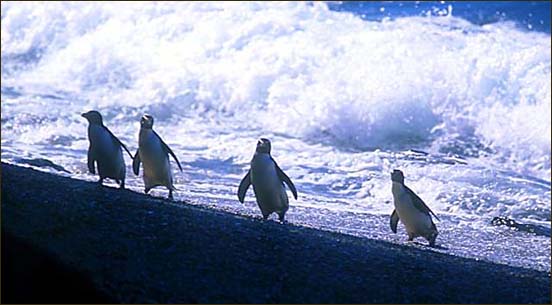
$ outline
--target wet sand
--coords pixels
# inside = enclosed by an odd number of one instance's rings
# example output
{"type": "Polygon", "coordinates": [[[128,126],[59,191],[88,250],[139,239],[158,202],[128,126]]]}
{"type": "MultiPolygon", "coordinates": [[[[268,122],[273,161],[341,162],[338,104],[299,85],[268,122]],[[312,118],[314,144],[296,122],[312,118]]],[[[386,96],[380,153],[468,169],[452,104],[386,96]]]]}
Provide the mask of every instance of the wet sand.
{"type": "Polygon", "coordinates": [[[550,273],[457,257],[432,251],[303,227],[242,216],[153,197],[126,190],[121,190],[2,163],[2,302],[44,302],[193,303],[551,303],[550,273]]]}

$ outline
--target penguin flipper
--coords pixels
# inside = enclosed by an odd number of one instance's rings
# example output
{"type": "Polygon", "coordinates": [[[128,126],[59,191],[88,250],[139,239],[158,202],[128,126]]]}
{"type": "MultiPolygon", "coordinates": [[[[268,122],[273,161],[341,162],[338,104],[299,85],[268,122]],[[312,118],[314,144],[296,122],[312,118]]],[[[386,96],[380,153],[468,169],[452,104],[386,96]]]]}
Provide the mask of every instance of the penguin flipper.
{"type": "Polygon", "coordinates": [[[238,190],[238,198],[241,203],[244,203],[244,199],[247,191],[250,185],[251,185],[250,172],[251,172],[250,169],[241,181],[238,190]]]}
{"type": "Polygon", "coordinates": [[[429,215],[431,213],[436,219],[440,220],[434,212],[426,205],[422,199],[418,196],[410,189],[405,185],[405,188],[409,194],[415,207],[420,211],[424,213],[429,215]]]}
{"type": "Polygon", "coordinates": [[[89,148],[87,158],[87,163],[88,169],[90,173],[95,174],[95,169],[94,164],[95,160],[94,155],[92,152],[91,148],[89,148]]]}
{"type": "Polygon", "coordinates": [[[399,217],[396,211],[397,210],[393,210],[393,211],[390,217],[390,225],[391,229],[395,234],[397,231],[397,227],[399,219],[399,217]]]}
{"type": "Polygon", "coordinates": [[[165,152],[170,154],[173,157],[177,164],[181,172],[183,171],[181,165],[179,161],[174,153],[169,147],[156,132],[152,130],[154,134],[158,137],[165,152]]]}
{"type": "Polygon", "coordinates": [[[133,158],[133,157],[131,153],[127,147],[106,127],[104,125],[105,130],[109,133],[114,141],[119,145],[123,147],[131,158],[132,160],[133,158]]]}
{"type": "Polygon", "coordinates": [[[290,179],[280,168],[274,160],[272,161],[274,162],[277,174],[281,181],[285,182],[288,186],[292,192],[295,199],[297,200],[297,191],[294,185],[290,179]]]}
{"type": "Polygon", "coordinates": [[[139,175],[139,169],[141,161],[139,153],[139,149],[137,149],[135,156],[133,158],[133,162],[132,166],[133,168],[133,172],[136,174],[134,175],[139,175]]]}

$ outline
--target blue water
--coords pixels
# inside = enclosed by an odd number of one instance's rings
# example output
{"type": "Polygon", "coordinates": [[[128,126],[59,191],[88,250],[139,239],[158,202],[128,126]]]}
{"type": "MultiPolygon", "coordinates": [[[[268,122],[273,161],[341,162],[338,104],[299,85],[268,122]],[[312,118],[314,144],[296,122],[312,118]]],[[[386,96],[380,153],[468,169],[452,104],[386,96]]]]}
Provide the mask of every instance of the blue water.
{"type": "Polygon", "coordinates": [[[337,2],[329,3],[329,8],[336,11],[342,11],[351,12],[359,16],[365,20],[379,21],[385,18],[390,18],[394,19],[402,17],[417,16],[445,16],[451,14],[456,17],[464,19],[473,24],[483,25],[501,22],[514,22],[518,28],[530,31],[539,31],[551,34],[551,28],[550,22],[551,18],[551,1],[545,1],[433,1],[396,1],[374,2],[350,1],[337,2]]]}
{"type": "MultiPolygon", "coordinates": [[[[393,207],[389,172],[398,167],[404,171],[407,183],[439,216],[439,252],[550,271],[550,237],[489,225],[494,216],[503,216],[550,231],[551,199],[551,65],[550,2],[403,2],[168,3],[49,3],[2,2],[2,84],[2,160],[91,181],[97,180],[86,168],[86,122],[79,114],[93,108],[103,113],[105,125],[132,150],[136,150],[140,116],[147,112],[155,116],[155,128],[183,163],[184,173],[176,172],[176,199],[188,199],[195,204],[260,218],[251,190],[242,206],[235,196],[240,179],[245,175],[259,136],[272,139],[273,156],[296,185],[300,199],[292,201],[286,218],[292,223],[410,245],[401,224],[398,234],[392,234],[387,223],[393,207]]],[[[128,168],[127,187],[142,192],[143,181],[128,168]]],[[[153,189],[152,196],[168,196],[165,188],[153,189]]]]}

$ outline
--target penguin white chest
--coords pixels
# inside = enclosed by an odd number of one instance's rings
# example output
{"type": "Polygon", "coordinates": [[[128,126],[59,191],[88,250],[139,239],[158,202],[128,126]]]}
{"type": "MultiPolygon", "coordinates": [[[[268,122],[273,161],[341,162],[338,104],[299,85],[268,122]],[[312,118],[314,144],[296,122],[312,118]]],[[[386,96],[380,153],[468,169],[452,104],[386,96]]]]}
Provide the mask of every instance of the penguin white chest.
{"type": "Polygon", "coordinates": [[[271,189],[276,190],[283,186],[279,178],[278,177],[274,163],[269,154],[260,154],[253,159],[251,166],[251,180],[254,187],[264,189],[270,190],[271,189]]]}
{"type": "Polygon", "coordinates": [[[256,200],[265,218],[271,213],[274,212],[284,213],[288,208],[288,198],[283,184],[278,175],[275,164],[269,154],[257,154],[253,159],[251,163],[251,181],[256,196],[256,200]]]}
{"type": "Polygon", "coordinates": [[[163,184],[172,184],[172,173],[170,169],[170,164],[168,154],[164,151],[160,140],[151,130],[147,129],[141,131],[139,141],[139,148],[140,158],[143,164],[144,172],[144,179],[147,180],[146,184],[152,185],[160,183],[163,184]]]}
{"type": "Polygon", "coordinates": [[[432,222],[430,216],[417,209],[413,203],[409,193],[405,189],[402,184],[393,181],[392,190],[395,208],[400,220],[405,226],[407,232],[416,235],[424,234],[427,230],[431,230],[432,226],[432,222]]]}

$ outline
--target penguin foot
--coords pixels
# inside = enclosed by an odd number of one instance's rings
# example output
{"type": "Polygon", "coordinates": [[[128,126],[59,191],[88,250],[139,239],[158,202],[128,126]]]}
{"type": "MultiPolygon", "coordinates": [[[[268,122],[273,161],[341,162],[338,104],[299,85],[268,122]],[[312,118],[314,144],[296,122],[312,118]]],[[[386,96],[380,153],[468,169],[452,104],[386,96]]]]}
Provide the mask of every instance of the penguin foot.
{"type": "Polygon", "coordinates": [[[429,243],[430,248],[431,247],[435,247],[435,244],[438,233],[436,232],[434,233],[432,233],[427,239],[429,243]]]}

